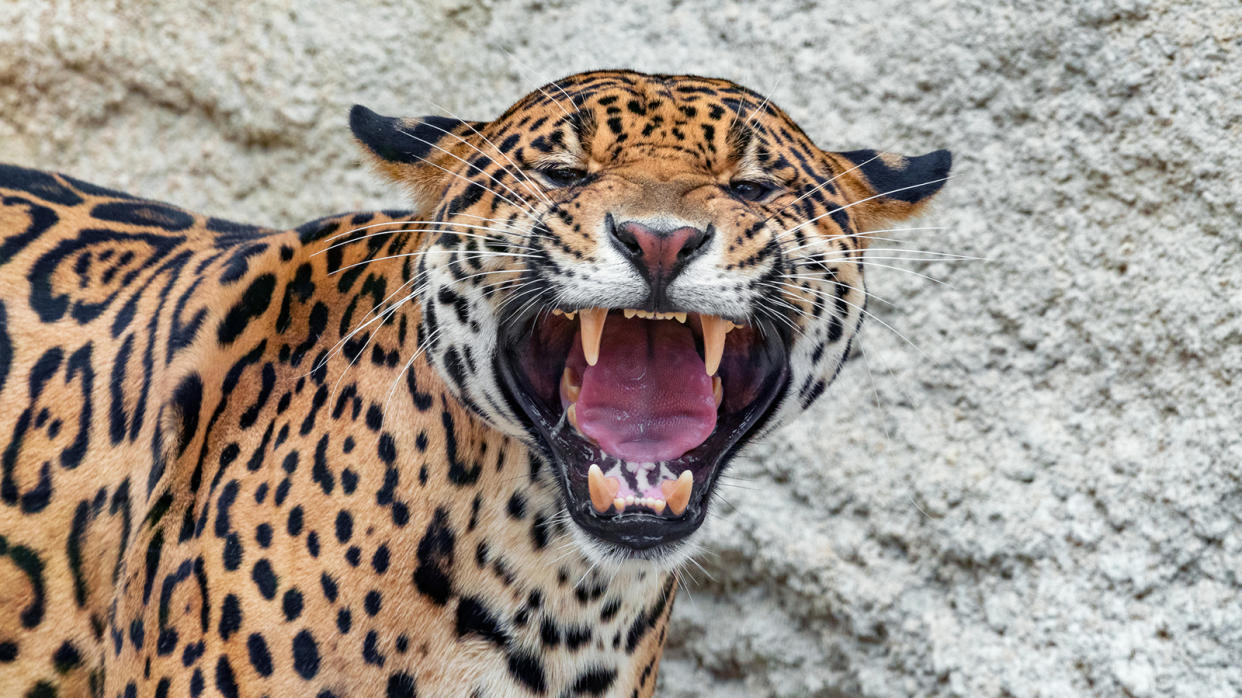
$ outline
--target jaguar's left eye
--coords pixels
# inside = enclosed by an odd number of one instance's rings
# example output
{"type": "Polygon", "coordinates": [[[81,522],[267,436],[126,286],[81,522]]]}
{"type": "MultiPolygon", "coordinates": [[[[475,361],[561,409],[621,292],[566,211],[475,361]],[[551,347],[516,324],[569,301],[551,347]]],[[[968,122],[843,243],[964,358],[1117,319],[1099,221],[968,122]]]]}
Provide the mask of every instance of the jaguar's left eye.
{"type": "Polygon", "coordinates": [[[746,201],[757,202],[766,198],[775,189],[772,185],[762,182],[747,180],[740,180],[729,183],[729,190],[732,195],[746,201]]]}
{"type": "Polygon", "coordinates": [[[568,167],[555,167],[547,169],[543,169],[539,171],[542,177],[550,186],[557,187],[568,187],[580,183],[586,178],[588,173],[584,170],[568,167]]]}

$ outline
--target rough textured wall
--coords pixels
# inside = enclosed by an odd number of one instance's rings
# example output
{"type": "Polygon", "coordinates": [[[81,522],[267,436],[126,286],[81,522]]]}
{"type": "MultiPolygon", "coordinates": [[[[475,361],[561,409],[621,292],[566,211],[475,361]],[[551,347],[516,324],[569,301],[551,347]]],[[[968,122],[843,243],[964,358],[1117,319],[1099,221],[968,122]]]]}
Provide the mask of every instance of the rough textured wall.
{"type": "Polygon", "coordinates": [[[921,230],[903,234],[907,246],[988,258],[964,263],[895,262],[870,274],[877,321],[865,328],[863,353],[813,411],[735,469],[694,582],[679,600],[662,683],[665,695],[1233,696],[1242,692],[1242,54],[1242,11],[1236,1],[1094,0],[1014,3],[774,0],[729,8],[714,0],[609,3],[607,14],[570,2],[319,2],[57,2],[23,0],[0,3],[0,160],[45,167],[200,210],[269,224],[290,224],[341,209],[398,204],[398,197],[359,166],[344,124],[347,106],[359,101],[387,113],[451,113],[486,119],[540,82],[582,69],[615,66],[727,76],[773,96],[826,148],[878,147],[913,152],[948,146],[957,154],[956,175],[921,230]]]}

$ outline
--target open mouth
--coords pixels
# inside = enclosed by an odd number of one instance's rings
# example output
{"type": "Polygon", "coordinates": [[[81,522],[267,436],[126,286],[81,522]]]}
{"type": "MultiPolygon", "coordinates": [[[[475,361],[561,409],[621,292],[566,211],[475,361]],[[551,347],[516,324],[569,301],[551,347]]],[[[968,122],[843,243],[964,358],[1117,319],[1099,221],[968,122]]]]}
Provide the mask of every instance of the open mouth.
{"type": "Polygon", "coordinates": [[[630,309],[587,308],[555,311],[513,323],[502,335],[498,366],[511,400],[519,407],[559,470],[570,513],[578,525],[598,538],[640,551],[677,541],[693,532],[703,521],[713,487],[725,462],[764,421],[786,387],[788,372],[788,338],[778,332],[697,313],[659,313],[630,309]]]}

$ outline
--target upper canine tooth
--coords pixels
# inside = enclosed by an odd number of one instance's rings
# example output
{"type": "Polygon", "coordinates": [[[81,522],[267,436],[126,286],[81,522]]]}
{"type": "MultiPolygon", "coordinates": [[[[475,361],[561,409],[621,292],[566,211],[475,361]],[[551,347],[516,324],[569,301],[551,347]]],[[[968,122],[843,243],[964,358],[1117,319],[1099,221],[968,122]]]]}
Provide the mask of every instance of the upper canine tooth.
{"type": "Polygon", "coordinates": [[[613,498],[609,491],[605,477],[597,464],[592,464],[588,472],[588,481],[589,493],[592,504],[596,511],[602,513],[613,503],[613,498]]]}
{"type": "Polygon", "coordinates": [[[669,509],[675,515],[681,515],[686,509],[693,486],[693,474],[687,469],[675,480],[664,480],[660,485],[669,509]]]}
{"type": "Polygon", "coordinates": [[[731,322],[714,315],[700,315],[703,337],[705,368],[707,375],[715,375],[719,367],[723,353],[726,335],[734,327],[731,322]]]}
{"type": "Polygon", "coordinates": [[[601,338],[608,310],[604,308],[581,309],[581,319],[580,323],[582,347],[588,365],[594,366],[598,361],[601,338]]]}

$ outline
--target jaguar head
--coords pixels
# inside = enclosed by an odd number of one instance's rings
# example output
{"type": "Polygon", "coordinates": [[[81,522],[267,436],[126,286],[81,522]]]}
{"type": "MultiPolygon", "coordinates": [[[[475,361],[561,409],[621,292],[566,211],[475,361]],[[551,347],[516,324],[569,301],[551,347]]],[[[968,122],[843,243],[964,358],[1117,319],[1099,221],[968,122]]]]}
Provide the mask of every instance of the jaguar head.
{"type": "Polygon", "coordinates": [[[596,560],[646,558],[674,564],[706,517],[727,462],[755,439],[809,407],[837,375],[865,313],[864,258],[869,232],[918,213],[948,177],[951,157],[946,150],[911,158],[868,150],[821,151],[782,110],[749,89],[718,79],[604,71],[570,76],[528,95],[491,123],[446,118],[392,119],[356,106],[350,116],[353,131],[381,170],[409,189],[417,204],[424,234],[410,281],[422,306],[422,348],[459,399],[497,428],[527,442],[554,464],[561,501],[587,554],[596,560]]]}

